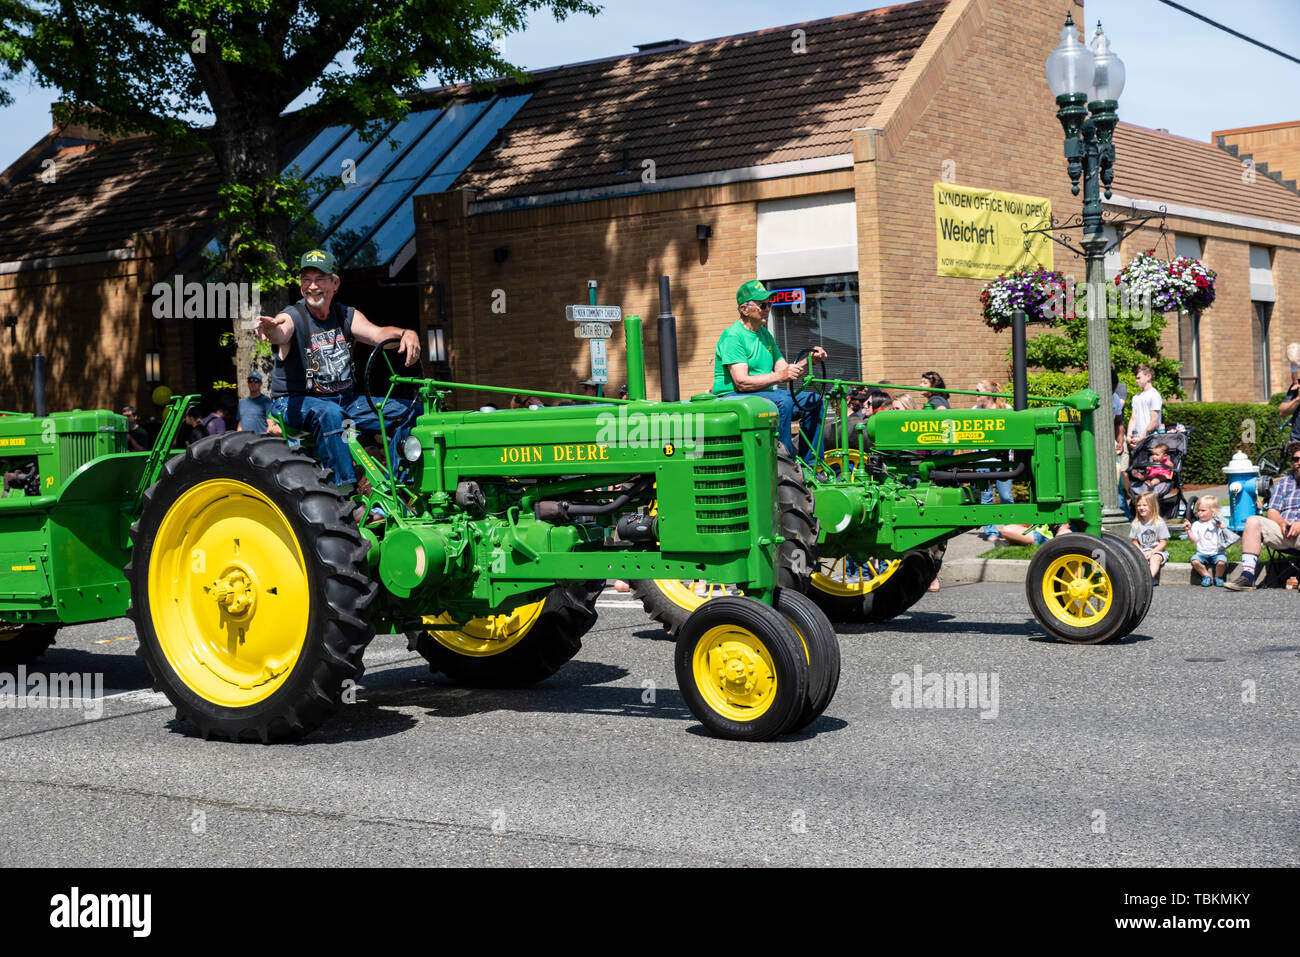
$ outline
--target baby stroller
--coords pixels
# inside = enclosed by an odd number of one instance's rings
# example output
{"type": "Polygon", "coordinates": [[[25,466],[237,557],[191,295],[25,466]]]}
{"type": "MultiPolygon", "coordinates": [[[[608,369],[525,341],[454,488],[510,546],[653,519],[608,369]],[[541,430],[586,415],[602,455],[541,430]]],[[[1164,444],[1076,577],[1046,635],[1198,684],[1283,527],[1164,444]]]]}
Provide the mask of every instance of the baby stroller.
{"type": "Polygon", "coordinates": [[[1168,487],[1157,495],[1161,518],[1181,520],[1191,512],[1190,504],[1182,488],[1182,474],[1192,428],[1177,424],[1168,431],[1151,433],[1144,437],[1132,451],[1129,471],[1124,474],[1130,499],[1136,498],[1138,488],[1146,484],[1142,476],[1152,461],[1151,451],[1154,446],[1162,444],[1167,445],[1170,465],[1173,475],[1168,487]]]}

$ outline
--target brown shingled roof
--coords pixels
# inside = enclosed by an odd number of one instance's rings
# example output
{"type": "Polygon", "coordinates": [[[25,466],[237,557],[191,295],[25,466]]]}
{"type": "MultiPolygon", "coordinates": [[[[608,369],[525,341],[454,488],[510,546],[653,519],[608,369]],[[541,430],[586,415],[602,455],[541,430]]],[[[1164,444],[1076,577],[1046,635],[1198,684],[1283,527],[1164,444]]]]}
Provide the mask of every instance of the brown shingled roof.
{"type": "Polygon", "coordinates": [[[495,199],[639,182],[644,159],[653,159],[658,179],[851,152],[850,130],[865,125],[946,8],[947,0],[924,1],[536,73],[537,91],[499,135],[495,148],[484,151],[454,185],[480,189],[479,199],[495,199]],[[804,29],[806,52],[792,53],[794,29],[804,29]]]}
{"type": "Polygon", "coordinates": [[[1244,183],[1242,161],[1216,146],[1121,122],[1113,133],[1117,159],[1112,190],[1131,199],[1148,200],[1215,210],[1300,225],[1300,194],[1263,174],[1255,175],[1253,183],[1244,183]]]}
{"type": "Polygon", "coordinates": [[[209,223],[216,212],[218,172],[211,156],[166,153],[135,138],[56,156],[55,182],[42,182],[38,166],[36,174],[22,178],[0,201],[0,261],[90,253],[124,247],[135,233],[188,228],[209,223]]]}

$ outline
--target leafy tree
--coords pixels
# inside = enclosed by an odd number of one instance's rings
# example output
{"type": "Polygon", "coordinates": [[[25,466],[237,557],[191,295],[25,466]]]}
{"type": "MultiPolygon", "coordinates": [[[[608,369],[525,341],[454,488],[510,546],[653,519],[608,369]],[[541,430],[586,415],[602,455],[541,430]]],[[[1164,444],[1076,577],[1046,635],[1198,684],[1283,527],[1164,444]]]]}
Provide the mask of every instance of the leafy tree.
{"type": "MultiPolygon", "coordinates": [[[[144,132],[165,147],[207,151],[215,158],[222,180],[218,229],[230,278],[258,282],[268,294],[297,280],[290,261],[290,228],[306,211],[306,190],[300,178],[281,172],[281,151],[287,143],[324,125],[346,123],[374,137],[405,115],[429,73],[440,83],[483,80],[504,75],[524,76],[501,57],[493,40],[522,29],[530,12],[545,9],[561,20],[571,13],[597,14],[600,8],[583,0],[65,0],[0,0],[0,80],[12,80],[26,69],[42,87],[59,90],[65,101],[55,110],[58,123],[89,123],[111,135],[144,132]],[[290,104],[308,90],[318,94],[309,107],[282,116],[290,104]],[[211,126],[198,126],[186,117],[211,117],[211,126]]],[[[11,95],[0,88],[0,105],[11,95]]]]}
{"type": "MultiPolygon", "coordinates": [[[[1131,374],[1138,364],[1149,364],[1154,370],[1153,383],[1165,398],[1183,396],[1180,377],[1180,361],[1163,357],[1160,348],[1160,336],[1168,321],[1162,314],[1152,312],[1145,315],[1138,309],[1127,310],[1120,302],[1110,301],[1108,305],[1111,360],[1119,372],[1131,374]]],[[[1067,314],[1056,323],[1061,332],[1044,333],[1031,338],[1026,345],[1027,365],[1058,373],[1086,370],[1088,365],[1086,287],[1080,286],[1074,308],[1063,310],[1067,314]]]]}

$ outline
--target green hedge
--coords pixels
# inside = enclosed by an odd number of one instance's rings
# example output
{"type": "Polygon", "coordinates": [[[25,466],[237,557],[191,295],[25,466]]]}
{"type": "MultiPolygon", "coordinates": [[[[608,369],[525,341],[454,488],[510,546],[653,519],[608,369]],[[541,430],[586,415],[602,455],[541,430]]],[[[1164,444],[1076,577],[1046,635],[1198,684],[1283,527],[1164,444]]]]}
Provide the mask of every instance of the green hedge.
{"type": "MultiPolygon", "coordinates": [[[[1254,461],[1263,449],[1284,443],[1285,435],[1277,427],[1280,422],[1277,409],[1285,393],[1270,396],[1269,403],[1232,403],[1166,402],[1163,408],[1163,421],[1169,426],[1180,423],[1194,428],[1183,472],[1183,482],[1191,484],[1219,485],[1227,481],[1222,470],[1236,451],[1243,451],[1254,461]],[[1254,441],[1246,441],[1253,431],[1245,427],[1248,420],[1253,421],[1254,441]]],[[[1028,376],[1029,394],[1063,397],[1088,386],[1087,373],[1042,372],[1028,376]]],[[[1126,423],[1131,411],[1131,398],[1139,391],[1131,374],[1121,374],[1120,379],[1128,385],[1130,399],[1125,408],[1126,423]]]]}

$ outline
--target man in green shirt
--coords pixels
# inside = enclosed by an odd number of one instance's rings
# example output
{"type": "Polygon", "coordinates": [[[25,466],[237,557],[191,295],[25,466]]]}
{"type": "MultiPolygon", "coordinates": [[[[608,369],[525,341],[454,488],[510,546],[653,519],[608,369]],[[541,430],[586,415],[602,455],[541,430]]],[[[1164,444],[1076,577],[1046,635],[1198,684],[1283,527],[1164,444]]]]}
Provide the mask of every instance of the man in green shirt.
{"type": "MultiPolygon", "coordinates": [[[[768,292],[761,282],[753,279],[741,285],[736,295],[739,320],[722,333],[715,351],[715,376],[713,393],[723,399],[746,395],[758,395],[775,405],[779,413],[779,438],[792,453],[792,417],[797,404],[800,414],[801,431],[809,445],[804,459],[813,462],[819,450],[822,420],[822,400],[819,394],[809,391],[800,392],[796,399],[791,391],[777,386],[802,379],[807,371],[804,362],[791,364],[786,361],[767,327],[770,306],[768,292]]],[[[811,358],[824,361],[828,355],[819,345],[811,350],[811,358]]]]}

